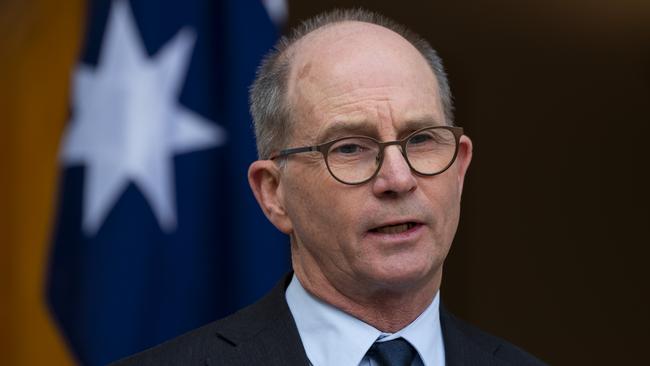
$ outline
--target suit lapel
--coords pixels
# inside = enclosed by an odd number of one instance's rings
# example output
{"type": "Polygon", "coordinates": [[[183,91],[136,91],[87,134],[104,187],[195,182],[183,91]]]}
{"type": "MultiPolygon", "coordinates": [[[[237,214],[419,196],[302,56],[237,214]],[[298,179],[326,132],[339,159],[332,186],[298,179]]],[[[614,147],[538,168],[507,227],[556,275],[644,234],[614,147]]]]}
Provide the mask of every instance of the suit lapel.
{"type": "MultiPolygon", "coordinates": [[[[232,344],[237,350],[237,358],[241,364],[263,364],[268,366],[277,365],[308,365],[309,363],[294,320],[287,305],[285,295],[286,288],[291,280],[292,273],[289,273],[261,300],[226,319],[215,335],[232,344]]],[[[216,354],[210,357],[218,360],[220,355],[216,354]]]]}

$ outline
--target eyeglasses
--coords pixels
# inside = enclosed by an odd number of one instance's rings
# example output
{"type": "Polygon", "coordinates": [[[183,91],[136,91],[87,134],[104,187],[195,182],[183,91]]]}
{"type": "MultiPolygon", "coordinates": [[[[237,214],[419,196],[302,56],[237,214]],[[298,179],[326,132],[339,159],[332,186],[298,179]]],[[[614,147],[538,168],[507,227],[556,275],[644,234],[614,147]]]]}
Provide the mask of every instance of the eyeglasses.
{"type": "Polygon", "coordinates": [[[402,154],[411,170],[420,175],[431,176],[442,173],[452,165],[457,155],[460,138],[463,134],[463,129],[459,127],[441,126],[422,128],[400,140],[381,142],[373,138],[365,136],[350,136],[337,139],[318,145],[285,149],[270,157],[271,160],[299,153],[318,151],[322,154],[330,174],[339,182],[350,185],[358,185],[369,181],[377,175],[383,162],[384,150],[389,145],[400,145],[402,154]]]}

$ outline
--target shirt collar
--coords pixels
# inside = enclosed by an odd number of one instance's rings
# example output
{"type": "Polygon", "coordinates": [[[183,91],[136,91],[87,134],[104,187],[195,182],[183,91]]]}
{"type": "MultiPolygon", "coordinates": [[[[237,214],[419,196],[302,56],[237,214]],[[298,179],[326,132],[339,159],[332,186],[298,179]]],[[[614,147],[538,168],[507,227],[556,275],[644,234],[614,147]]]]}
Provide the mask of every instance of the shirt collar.
{"type": "Polygon", "coordinates": [[[383,333],[370,325],[318,299],[306,291],[294,274],[291,282],[286,291],[286,299],[290,310],[294,318],[307,355],[312,364],[316,366],[335,365],[359,365],[368,350],[376,340],[386,341],[401,337],[405,339],[416,349],[419,354],[424,366],[444,365],[444,349],[440,324],[439,309],[439,294],[437,293],[432,302],[417,319],[401,330],[393,334],[383,333]]]}

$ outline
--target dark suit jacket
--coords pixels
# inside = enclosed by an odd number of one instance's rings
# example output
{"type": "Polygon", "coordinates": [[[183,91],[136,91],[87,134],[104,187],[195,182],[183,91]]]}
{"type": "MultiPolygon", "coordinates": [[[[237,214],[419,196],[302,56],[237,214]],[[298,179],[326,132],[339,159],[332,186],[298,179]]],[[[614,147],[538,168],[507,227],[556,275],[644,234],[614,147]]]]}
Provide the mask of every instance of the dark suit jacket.
{"type": "MultiPolygon", "coordinates": [[[[258,302],[232,315],[192,331],[177,338],[113,364],[113,366],[148,365],[155,366],[172,365],[262,365],[267,366],[310,365],[295,323],[285,299],[285,291],[292,276],[288,276],[268,294],[258,302]]],[[[516,347],[503,340],[487,334],[457,319],[441,306],[440,314],[447,366],[469,366],[544,365],[543,363],[516,347]]]]}

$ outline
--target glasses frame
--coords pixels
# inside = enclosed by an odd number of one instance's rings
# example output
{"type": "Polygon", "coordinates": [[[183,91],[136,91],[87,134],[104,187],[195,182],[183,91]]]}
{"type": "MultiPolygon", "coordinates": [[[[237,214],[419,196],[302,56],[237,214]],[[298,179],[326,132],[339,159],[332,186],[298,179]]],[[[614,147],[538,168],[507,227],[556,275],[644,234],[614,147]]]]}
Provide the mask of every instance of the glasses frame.
{"type": "Polygon", "coordinates": [[[411,171],[422,176],[434,176],[442,173],[451,167],[457,158],[460,138],[464,133],[462,127],[448,126],[430,126],[415,131],[402,139],[398,140],[382,142],[374,138],[367,136],[355,135],[342,137],[317,145],[284,149],[268,158],[271,160],[295,154],[307,152],[320,152],[323,157],[327,168],[331,176],[336,180],[344,184],[351,185],[361,185],[375,178],[379,172],[383,163],[384,157],[384,151],[387,146],[398,145],[401,147],[401,152],[411,171]],[[331,146],[338,142],[350,138],[362,138],[374,141],[379,147],[377,158],[379,162],[375,171],[370,177],[362,181],[352,183],[344,181],[337,177],[332,171],[329,165],[328,158],[329,150],[331,146]],[[448,165],[439,171],[431,174],[422,173],[416,170],[411,164],[406,152],[406,145],[410,138],[423,131],[433,129],[443,129],[451,131],[454,136],[455,142],[455,148],[454,153],[448,165]]]}

